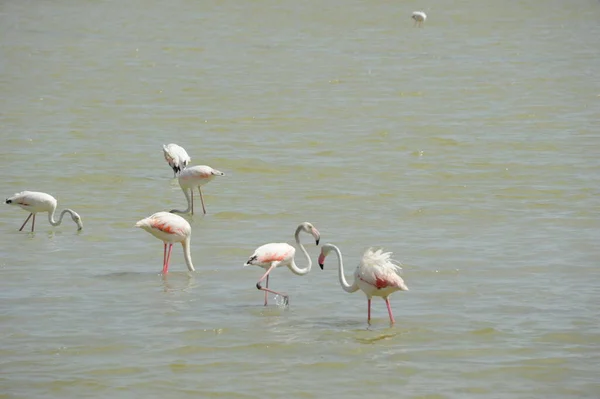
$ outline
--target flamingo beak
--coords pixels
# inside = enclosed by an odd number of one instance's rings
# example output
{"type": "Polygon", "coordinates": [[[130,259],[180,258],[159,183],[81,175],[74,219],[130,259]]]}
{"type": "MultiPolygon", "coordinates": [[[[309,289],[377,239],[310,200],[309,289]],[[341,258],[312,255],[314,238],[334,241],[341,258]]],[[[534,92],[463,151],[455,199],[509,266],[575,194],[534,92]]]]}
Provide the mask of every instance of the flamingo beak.
{"type": "Polygon", "coordinates": [[[320,234],[318,230],[317,229],[313,227],[313,229],[312,233],[315,239],[317,247],[319,245],[320,239],[320,234]]]}
{"type": "Polygon", "coordinates": [[[318,263],[322,271],[323,269],[324,271],[324,267],[325,255],[321,253],[318,259],[318,263]]]}

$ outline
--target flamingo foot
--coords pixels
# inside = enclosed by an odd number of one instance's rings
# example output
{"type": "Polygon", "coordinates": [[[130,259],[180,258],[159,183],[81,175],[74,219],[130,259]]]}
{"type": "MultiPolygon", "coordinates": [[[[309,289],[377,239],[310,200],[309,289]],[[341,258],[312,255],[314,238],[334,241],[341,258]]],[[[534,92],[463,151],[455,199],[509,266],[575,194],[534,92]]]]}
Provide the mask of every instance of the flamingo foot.
{"type": "Polygon", "coordinates": [[[271,293],[279,296],[283,298],[284,300],[284,305],[289,305],[289,296],[282,293],[271,290],[267,288],[262,287],[259,280],[259,282],[256,283],[256,288],[259,290],[265,291],[265,293],[271,293]]]}

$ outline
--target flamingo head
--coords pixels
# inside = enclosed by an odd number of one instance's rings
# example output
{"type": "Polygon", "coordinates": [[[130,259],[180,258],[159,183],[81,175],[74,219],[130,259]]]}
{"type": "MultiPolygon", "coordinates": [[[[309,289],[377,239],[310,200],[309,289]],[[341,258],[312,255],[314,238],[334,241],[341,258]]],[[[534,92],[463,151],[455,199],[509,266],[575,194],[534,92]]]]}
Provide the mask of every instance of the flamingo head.
{"type": "Polygon", "coordinates": [[[323,271],[324,265],[325,259],[331,251],[334,248],[329,244],[324,244],[321,249],[321,252],[318,259],[318,263],[320,267],[323,271]]]}
{"type": "Polygon", "coordinates": [[[301,230],[307,233],[312,235],[314,238],[317,246],[319,245],[320,239],[320,234],[318,230],[310,223],[308,222],[303,222],[298,226],[297,233],[301,230]]]}
{"type": "Polygon", "coordinates": [[[77,224],[78,228],[77,230],[79,231],[83,229],[83,224],[81,218],[79,214],[75,212],[72,212],[71,217],[73,221],[77,224]]]}

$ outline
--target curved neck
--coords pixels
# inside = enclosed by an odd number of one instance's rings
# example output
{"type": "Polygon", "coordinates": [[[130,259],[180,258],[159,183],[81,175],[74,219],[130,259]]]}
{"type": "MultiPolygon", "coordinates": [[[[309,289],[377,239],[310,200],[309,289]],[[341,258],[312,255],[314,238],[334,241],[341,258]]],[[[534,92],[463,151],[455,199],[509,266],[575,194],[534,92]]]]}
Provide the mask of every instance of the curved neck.
{"type": "Polygon", "coordinates": [[[187,209],[182,211],[183,210],[177,210],[175,209],[170,212],[177,213],[186,213],[184,214],[190,213],[192,208],[192,204],[190,196],[190,194],[192,191],[192,189],[189,189],[181,187],[182,190],[186,198],[187,202],[187,209]]]}
{"type": "Polygon", "coordinates": [[[344,274],[342,254],[338,247],[334,245],[330,245],[335,252],[337,256],[338,260],[338,268],[339,280],[342,287],[347,293],[352,293],[358,290],[359,288],[355,280],[352,285],[348,284],[345,278],[344,274]]]}
{"type": "Polygon", "coordinates": [[[184,258],[189,271],[195,271],[194,267],[192,263],[191,255],[190,250],[190,236],[188,235],[184,241],[182,243],[184,254],[184,258]]]}
{"type": "Polygon", "coordinates": [[[301,269],[295,264],[295,260],[293,259],[289,266],[290,270],[297,275],[304,275],[308,273],[311,269],[312,263],[310,256],[300,241],[299,235],[302,227],[298,227],[295,233],[295,238],[296,242],[308,261],[308,267],[301,269]]]}
{"type": "Polygon", "coordinates": [[[72,217],[74,212],[70,209],[66,209],[62,211],[57,222],[54,220],[54,216],[56,208],[55,208],[51,210],[53,211],[52,212],[48,212],[48,217],[49,223],[53,226],[59,226],[62,222],[63,218],[66,213],[69,213],[72,217]]]}

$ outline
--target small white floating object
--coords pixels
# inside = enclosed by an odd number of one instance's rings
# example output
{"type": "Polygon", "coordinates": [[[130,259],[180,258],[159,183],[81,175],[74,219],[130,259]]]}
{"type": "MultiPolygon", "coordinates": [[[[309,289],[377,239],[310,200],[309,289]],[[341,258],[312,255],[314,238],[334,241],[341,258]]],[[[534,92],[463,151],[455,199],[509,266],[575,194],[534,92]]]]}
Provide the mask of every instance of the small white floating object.
{"type": "Polygon", "coordinates": [[[422,27],[427,17],[427,15],[422,11],[414,11],[412,14],[411,18],[415,21],[413,26],[417,26],[422,27]]]}

